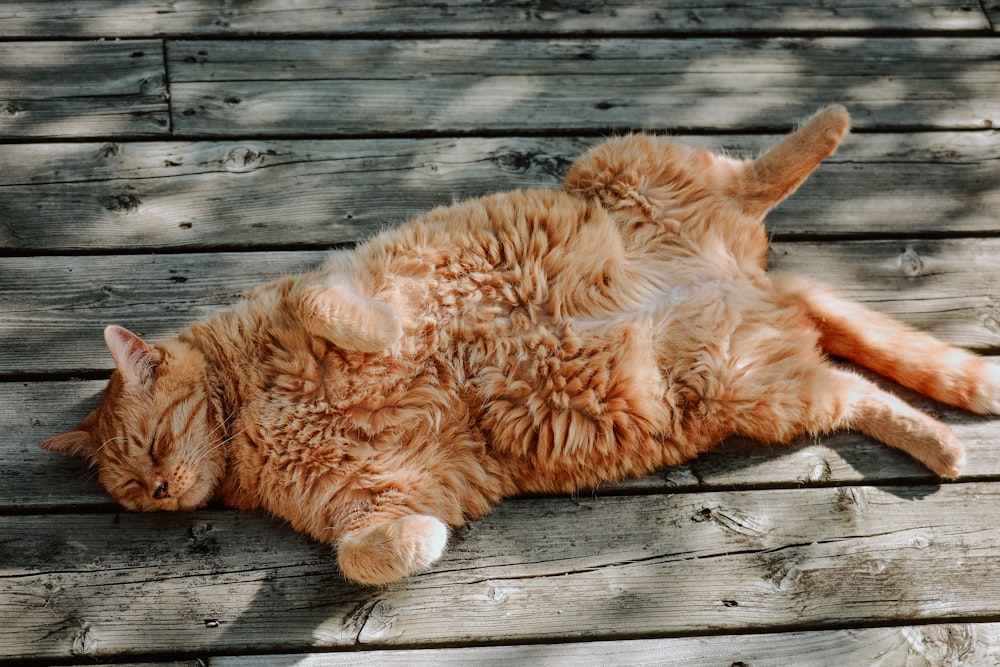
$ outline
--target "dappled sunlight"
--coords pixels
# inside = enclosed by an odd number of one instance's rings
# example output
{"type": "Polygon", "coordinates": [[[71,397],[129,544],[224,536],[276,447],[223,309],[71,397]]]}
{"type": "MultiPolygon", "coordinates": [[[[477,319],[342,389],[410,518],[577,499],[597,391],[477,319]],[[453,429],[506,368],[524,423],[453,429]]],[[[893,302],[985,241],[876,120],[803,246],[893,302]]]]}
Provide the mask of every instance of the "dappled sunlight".
{"type": "MultiPolygon", "coordinates": [[[[347,584],[332,551],[262,513],[210,508],[192,513],[141,515],[121,512],[83,461],[39,451],[39,441],[71,428],[94,407],[113,365],[101,334],[106,324],[121,324],[154,341],[175,335],[264,281],[316,267],[334,247],[346,247],[436,206],[513,188],[558,187],[574,158],[605,136],[643,129],[738,155],[754,155],[825,104],[844,103],[857,131],[765,222],[774,242],[770,265],[832,284],[844,295],[957,344],[985,351],[1000,350],[1000,136],[1000,46],[983,7],[961,0],[722,3],[659,0],[444,2],[390,6],[370,0],[250,0],[0,2],[0,402],[0,614],[13,620],[0,630],[0,661],[125,663],[152,659],[276,665],[350,664],[378,647],[404,664],[414,651],[442,665],[455,645],[477,660],[495,648],[524,655],[635,656],[637,662],[684,661],[665,643],[726,644],[726,664],[756,664],[748,644],[774,647],[776,665],[807,655],[815,634],[844,629],[825,662],[849,664],[865,628],[896,633],[856,663],[917,660],[938,648],[917,645],[953,619],[994,619],[1000,592],[994,590],[1000,463],[996,420],[943,406],[883,380],[876,384],[948,424],[969,449],[968,475],[961,484],[942,483],[914,460],[856,432],[804,437],[784,447],[733,439],[676,469],[574,495],[516,498],[452,533],[445,555],[427,571],[381,589],[347,584]],[[636,637],[655,643],[655,653],[636,653],[636,637]]],[[[968,622],[983,637],[1000,636],[1000,624],[968,622]]]]}
{"type": "Polygon", "coordinates": [[[867,107],[873,109],[891,107],[897,104],[899,100],[908,98],[911,91],[910,86],[907,82],[890,76],[874,78],[844,90],[845,100],[855,104],[863,103],[867,107]]]}

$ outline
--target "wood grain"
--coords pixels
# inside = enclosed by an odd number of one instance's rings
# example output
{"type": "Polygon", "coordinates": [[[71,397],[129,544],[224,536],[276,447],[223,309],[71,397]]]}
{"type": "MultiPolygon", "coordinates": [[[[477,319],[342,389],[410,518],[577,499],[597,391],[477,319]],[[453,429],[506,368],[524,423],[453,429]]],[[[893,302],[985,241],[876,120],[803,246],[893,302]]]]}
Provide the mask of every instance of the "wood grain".
{"type": "Polygon", "coordinates": [[[19,138],[57,138],[114,135],[121,137],[163,136],[169,132],[169,113],[162,43],[157,40],[102,42],[0,42],[0,139],[19,138]]]}
{"type": "Polygon", "coordinates": [[[858,129],[800,190],[769,216],[773,266],[833,283],[849,296],[950,340],[988,352],[999,351],[1000,139],[997,135],[1000,4],[962,0],[845,0],[718,3],[649,0],[378,2],[374,0],[69,0],[60,3],[0,0],[0,583],[0,662],[7,664],[145,664],[149,667],[475,664],[882,665],[993,665],[999,663],[997,562],[1000,503],[998,421],[947,408],[885,382],[887,388],[948,423],[968,448],[969,462],[961,482],[942,485],[908,457],[857,434],[842,433],[777,448],[734,439],[687,465],[575,496],[514,499],[454,535],[446,558],[427,574],[382,590],[345,585],[330,551],[264,515],[214,508],[190,514],[137,515],[120,512],[84,462],[42,452],[37,442],[70,427],[95,405],[111,363],[99,335],[105,323],[125,324],[152,338],[170,335],[265,279],[316,265],[331,245],[351,244],[438,204],[514,187],[557,186],[573,156],[609,132],[648,128],[683,135],[683,141],[753,155],[825,102],[847,103],[858,129]]]}
{"type": "Polygon", "coordinates": [[[943,609],[968,620],[993,616],[1000,594],[992,573],[999,539],[992,519],[1000,509],[1000,485],[985,482],[934,487],[860,487],[512,501],[456,534],[444,559],[428,573],[388,590],[359,589],[341,582],[328,548],[311,542],[260,514],[210,511],[176,515],[103,514],[0,517],[0,534],[16,537],[0,542],[0,611],[7,620],[0,628],[0,657],[129,656],[138,652],[212,651],[220,653],[334,647],[523,642],[701,632],[724,633],[808,624],[816,628],[863,623],[897,624],[932,619],[943,609]]]}
{"type": "MultiPolygon", "coordinates": [[[[390,225],[439,205],[489,193],[525,187],[559,187],[570,162],[600,139],[584,137],[548,138],[468,138],[291,141],[287,140],[13,144],[0,146],[0,161],[19,166],[0,174],[0,247],[12,252],[59,251],[247,248],[325,246],[359,241],[390,225]]],[[[766,226],[776,238],[901,236],[927,234],[994,234],[1000,231],[1000,172],[994,167],[1000,158],[1000,137],[994,132],[937,132],[933,133],[859,134],[849,137],[834,156],[825,161],[798,192],[769,215],[766,226]]],[[[773,135],[679,136],[676,141],[751,157],[779,140],[773,135]]]]}
{"type": "Polygon", "coordinates": [[[291,40],[271,43],[182,41],[168,43],[174,130],[184,136],[212,132],[227,135],[337,135],[421,133],[523,132],[528,127],[534,133],[613,129],[785,129],[825,103],[844,103],[853,109],[855,126],[868,129],[895,128],[973,129],[1000,126],[994,95],[1000,84],[1000,44],[991,39],[919,38],[900,40],[846,38],[712,39],[462,40],[291,40]]]}
{"type": "Polygon", "coordinates": [[[791,0],[776,0],[764,5],[748,3],[710,5],[690,0],[666,3],[655,0],[578,0],[568,4],[501,0],[485,4],[473,1],[406,2],[405,12],[372,0],[293,2],[278,0],[251,0],[236,4],[219,0],[193,0],[181,4],[166,1],[74,0],[59,3],[1,0],[0,5],[0,34],[10,37],[131,37],[157,35],[221,36],[271,34],[379,35],[389,33],[420,35],[461,34],[543,34],[623,32],[636,33],[676,32],[695,34],[708,32],[835,31],[927,30],[982,31],[990,28],[980,5],[962,0],[937,0],[852,2],[844,0],[805,4],[791,0]]]}
{"type": "Polygon", "coordinates": [[[755,667],[828,667],[832,665],[865,665],[871,667],[938,667],[942,665],[990,665],[1000,661],[1000,625],[993,623],[957,623],[847,630],[758,634],[537,645],[491,646],[463,648],[357,651],[303,655],[221,657],[211,660],[212,667],[267,667],[292,663],[298,667],[382,667],[451,666],[506,667],[513,665],[544,665],[548,667],[593,667],[615,664],[636,667],[716,667],[720,665],[751,665],[755,667]]]}

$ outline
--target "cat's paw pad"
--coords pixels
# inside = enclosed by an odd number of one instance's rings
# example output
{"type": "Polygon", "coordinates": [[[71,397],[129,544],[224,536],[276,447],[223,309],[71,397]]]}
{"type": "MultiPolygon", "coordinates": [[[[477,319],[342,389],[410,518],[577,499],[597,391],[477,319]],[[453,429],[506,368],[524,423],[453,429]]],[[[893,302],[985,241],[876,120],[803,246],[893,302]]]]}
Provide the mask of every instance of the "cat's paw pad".
{"type": "Polygon", "coordinates": [[[969,401],[969,410],[982,414],[991,414],[996,415],[1000,414],[1000,365],[986,362],[983,366],[969,401]]]}
{"type": "Polygon", "coordinates": [[[447,543],[448,531],[444,523],[434,517],[423,515],[409,515],[393,521],[350,532],[343,538],[338,546],[338,560],[341,570],[348,579],[360,583],[377,586],[394,582],[425,569],[440,558],[447,543]]]}

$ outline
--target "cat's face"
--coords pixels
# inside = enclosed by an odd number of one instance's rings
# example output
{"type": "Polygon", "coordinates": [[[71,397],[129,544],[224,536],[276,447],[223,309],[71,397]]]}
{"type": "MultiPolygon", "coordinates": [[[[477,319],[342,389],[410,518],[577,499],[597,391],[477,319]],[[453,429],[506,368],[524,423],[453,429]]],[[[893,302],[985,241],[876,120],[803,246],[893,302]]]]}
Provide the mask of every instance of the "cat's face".
{"type": "Polygon", "coordinates": [[[110,327],[104,334],[117,366],[99,406],[73,431],[42,443],[44,449],[87,457],[98,467],[100,480],[112,497],[128,509],[137,511],[188,510],[202,506],[212,498],[224,473],[227,435],[224,421],[207,389],[204,358],[193,349],[175,341],[153,348],[131,333],[117,327],[110,327]]]}

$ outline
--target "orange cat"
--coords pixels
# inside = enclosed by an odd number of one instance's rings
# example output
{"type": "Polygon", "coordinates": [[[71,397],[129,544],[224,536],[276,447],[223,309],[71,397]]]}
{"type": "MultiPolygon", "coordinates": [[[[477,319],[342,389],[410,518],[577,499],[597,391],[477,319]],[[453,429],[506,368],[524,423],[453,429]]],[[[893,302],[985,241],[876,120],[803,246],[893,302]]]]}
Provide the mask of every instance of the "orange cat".
{"type": "Polygon", "coordinates": [[[850,427],[906,451],[943,477],[956,477],[964,462],[963,448],[947,427],[868,382],[827,362],[825,352],[851,359],[941,401],[981,413],[1000,409],[1000,369],[800,279],[766,274],[764,214],[796,189],[848,132],[848,112],[831,106],[755,161],[741,161],[640,134],[603,142],[572,165],[563,191],[515,191],[440,208],[332,257],[314,273],[264,284],[230,308],[153,347],[118,326],[104,332],[116,367],[100,405],[74,431],[45,441],[43,448],[90,458],[111,495],[132,510],[191,510],[216,497],[234,508],[265,508],[315,538],[337,546],[341,570],[351,580],[380,585],[419,571],[439,559],[451,529],[483,514],[504,497],[523,492],[570,492],[687,461],[734,433],[773,443],[850,427]]]}

